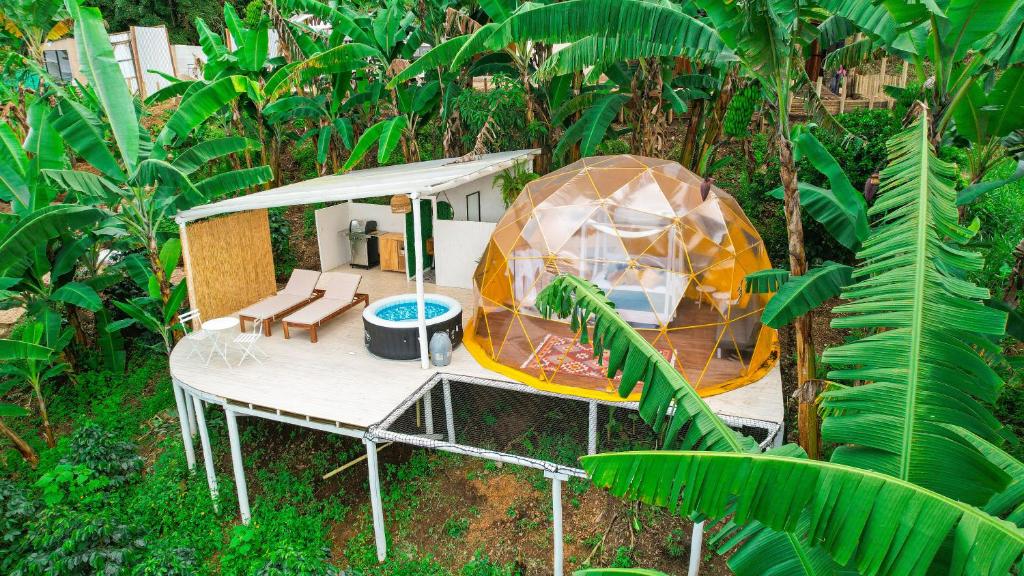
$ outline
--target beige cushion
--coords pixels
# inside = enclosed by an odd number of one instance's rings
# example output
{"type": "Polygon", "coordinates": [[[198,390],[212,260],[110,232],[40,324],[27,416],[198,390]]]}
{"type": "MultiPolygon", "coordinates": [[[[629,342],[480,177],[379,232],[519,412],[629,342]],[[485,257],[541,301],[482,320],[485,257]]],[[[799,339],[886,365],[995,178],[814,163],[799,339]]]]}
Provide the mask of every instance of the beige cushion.
{"type": "Polygon", "coordinates": [[[238,315],[264,319],[271,318],[307,300],[309,296],[298,295],[281,293],[277,295],[266,298],[240,311],[238,315]]]}
{"type": "Polygon", "coordinates": [[[329,281],[324,296],[295,312],[283,318],[284,322],[307,325],[317,324],[330,315],[351,304],[355,296],[361,277],[360,275],[344,273],[333,273],[329,281]]]}
{"type": "Polygon", "coordinates": [[[300,269],[294,269],[287,284],[278,294],[289,294],[301,296],[306,299],[311,296],[316,285],[320,277],[320,273],[315,271],[300,269]]]}

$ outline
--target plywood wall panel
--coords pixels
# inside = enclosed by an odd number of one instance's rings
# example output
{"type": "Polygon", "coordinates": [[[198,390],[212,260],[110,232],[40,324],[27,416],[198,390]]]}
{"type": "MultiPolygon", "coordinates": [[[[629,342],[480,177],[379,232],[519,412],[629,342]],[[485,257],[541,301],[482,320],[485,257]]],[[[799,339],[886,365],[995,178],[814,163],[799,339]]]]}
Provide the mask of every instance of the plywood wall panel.
{"type": "Polygon", "coordinates": [[[208,319],[231,314],[276,292],[276,286],[268,217],[266,209],[233,214],[186,225],[184,243],[187,250],[186,262],[192,307],[199,309],[203,318],[208,319]]]}

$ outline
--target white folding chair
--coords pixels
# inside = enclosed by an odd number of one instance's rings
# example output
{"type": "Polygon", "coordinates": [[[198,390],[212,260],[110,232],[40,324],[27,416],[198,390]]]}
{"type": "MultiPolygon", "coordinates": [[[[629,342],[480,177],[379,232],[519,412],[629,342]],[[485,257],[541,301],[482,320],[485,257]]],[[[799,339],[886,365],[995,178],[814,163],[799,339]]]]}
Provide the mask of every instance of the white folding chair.
{"type": "Polygon", "coordinates": [[[252,331],[243,333],[235,337],[234,344],[243,351],[239,366],[242,364],[247,356],[253,357],[258,363],[262,364],[262,362],[256,354],[257,352],[268,358],[270,356],[258,346],[258,342],[263,336],[263,324],[266,320],[259,318],[253,320],[252,331]]]}
{"type": "MultiPolygon", "coordinates": [[[[201,328],[197,330],[190,330],[190,324],[194,321],[201,325],[201,316],[199,310],[191,309],[179,315],[179,320],[183,331],[185,335],[183,339],[189,342],[191,346],[189,353],[185,360],[190,359],[193,354],[198,354],[201,358],[204,354],[199,348],[199,343],[204,342],[212,342],[211,334],[201,328]]],[[[214,350],[212,345],[206,359],[207,364],[211,358],[214,350]]]]}

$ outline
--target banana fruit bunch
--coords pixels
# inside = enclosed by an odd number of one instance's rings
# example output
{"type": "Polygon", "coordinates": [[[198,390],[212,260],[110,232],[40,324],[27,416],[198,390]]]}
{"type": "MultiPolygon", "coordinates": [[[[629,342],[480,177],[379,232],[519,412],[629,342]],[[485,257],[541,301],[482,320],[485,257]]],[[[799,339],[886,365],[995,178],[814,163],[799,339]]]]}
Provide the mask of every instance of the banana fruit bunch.
{"type": "Polygon", "coordinates": [[[757,83],[750,83],[735,93],[729,104],[723,120],[723,127],[725,135],[738,138],[744,138],[750,135],[748,129],[754,110],[758,103],[761,96],[761,92],[757,83]]]}

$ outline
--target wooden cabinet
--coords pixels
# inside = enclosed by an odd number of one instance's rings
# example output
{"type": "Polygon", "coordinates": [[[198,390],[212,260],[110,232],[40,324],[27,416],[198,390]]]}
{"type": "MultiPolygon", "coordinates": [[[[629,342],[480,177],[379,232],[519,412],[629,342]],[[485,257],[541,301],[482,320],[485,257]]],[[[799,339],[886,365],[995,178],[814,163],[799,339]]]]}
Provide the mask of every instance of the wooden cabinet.
{"type": "Polygon", "coordinates": [[[396,233],[387,233],[379,235],[380,262],[381,269],[385,271],[391,271],[404,272],[406,269],[405,238],[404,234],[396,233]]]}

